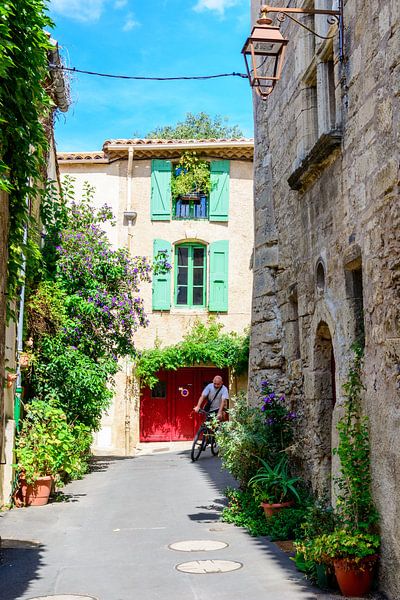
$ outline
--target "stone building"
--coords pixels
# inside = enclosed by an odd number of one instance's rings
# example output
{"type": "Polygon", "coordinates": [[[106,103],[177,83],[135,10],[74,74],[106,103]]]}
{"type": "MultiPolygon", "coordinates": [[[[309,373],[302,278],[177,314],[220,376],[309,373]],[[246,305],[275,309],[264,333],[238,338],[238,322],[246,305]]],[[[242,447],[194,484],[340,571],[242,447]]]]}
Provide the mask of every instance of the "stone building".
{"type": "MultiPolygon", "coordinates": [[[[151,258],[160,250],[167,250],[172,269],[168,274],[154,277],[152,284],[142,284],[141,295],[150,324],[148,328],[138,330],[134,342],[137,349],[153,348],[156,343],[166,346],[178,343],[198,318],[204,322],[213,314],[224,327],[224,331],[241,333],[250,325],[252,282],[250,264],[253,247],[253,140],[156,140],[134,139],[105,141],[102,153],[63,153],[58,155],[61,172],[74,178],[78,198],[85,180],[95,188],[95,206],[109,204],[116,218],[116,226],[106,231],[114,247],[127,247],[132,255],[143,255],[151,258]],[[209,161],[213,187],[208,198],[201,195],[193,199],[172,201],[170,187],[172,172],[182,153],[194,150],[198,157],[209,161]]],[[[116,379],[116,393],[111,410],[103,419],[103,425],[95,440],[95,451],[111,453],[131,453],[138,441],[172,441],[193,439],[196,420],[189,417],[204,385],[220,372],[211,366],[189,367],[160,373],[160,384],[153,390],[140,390],[135,377],[132,363],[126,359],[116,379]]],[[[226,370],[222,374],[226,383],[231,382],[231,392],[246,388],[247,380],[232,380],[226,370]]]]}
{"type": "MultiPolygon", "coordinates": [[[[257,397],[259,381],[267,376],[287,391],[292,407],[302,413],[303,441],[300,452],[304,471],[316,493],[331,494],[331,450],[337,443],[336,425],[343,399],[342,386],[347,376],[353,342],[364,333],[365,361],[363,408],[369,418],[374,498],[381,516],[382,545],[381,586],[392,600],[400,598],[400,436],[400,371],[399,296],[400,248],[399,158],[400,4],[395,0],[373,2],[344,1],[344,36],[342,53],[339,39],[321,40],[286,18],[280,30],[289,41],[282,76],[266,102],[254,95],[255,125],[255,250],[249,388],[253,400],[257,397]]],[[[324,16],[296,16],[308,26],[328,37],[335,31],[324,16]]],[[[328,0],[299,0],[289,6],[332,9],[338,4],[328,0]]],[[[259,16],[260,0],[252,0],[253,23],[259,16]]],[[[273,0],[272,6],[283,5],[273,0]]]]}

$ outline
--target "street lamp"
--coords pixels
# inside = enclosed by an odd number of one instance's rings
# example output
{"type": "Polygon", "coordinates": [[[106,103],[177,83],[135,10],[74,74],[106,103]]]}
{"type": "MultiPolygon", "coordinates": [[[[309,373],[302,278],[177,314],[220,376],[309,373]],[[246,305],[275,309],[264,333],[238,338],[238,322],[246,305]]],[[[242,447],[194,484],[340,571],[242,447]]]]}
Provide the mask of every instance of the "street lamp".
{"type": "Polygon", "coordinates": [[[242,50],[245,61],[249,82],[259,96],[265,101],[270,95],[281,76],[286,47],[289,40],[284,39],[280,31],[280,26],[272,26],[272,19],[266,16],[270,13],[277,13],[280,24],[287,17],[316,36],[322,39],[330,39],[335,36],[322,36],[295,18],[293,14],[327,15],[329,24],[337,23],[340,37],[340,59],[343,60],[343,0],[338,0],[338,10],[275,7],[266,5],[260,7],[260,16],[245,43],[242,50]]]}
{"type": "Polygon", "coordinates": [[[261,98],[266,99],[273,90],[276,83],[280,78],[283,65],[286,46],[288,41],[283,38],[279,26],[272,26],[272,20],[264,15],[263,10],[260,16],[252,30],[251,34],[247,39],[242,50],[244,57],[249,80],[250,84],[261,98]]]}

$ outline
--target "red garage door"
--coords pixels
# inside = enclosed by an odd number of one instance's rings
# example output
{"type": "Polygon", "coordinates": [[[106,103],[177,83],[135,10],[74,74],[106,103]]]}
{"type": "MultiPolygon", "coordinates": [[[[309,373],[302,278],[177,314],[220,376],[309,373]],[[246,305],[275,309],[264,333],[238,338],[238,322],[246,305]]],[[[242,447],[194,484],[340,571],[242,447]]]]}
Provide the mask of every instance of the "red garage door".
{"type": "Polygon", "coordinates": [[[206,384],[210,383],[215,375],[221,375],[226,386],[228,382],[228,369],[206,368],[183,368],[176,371],[162,371],[157,374],[159,382],[152,390],[145,388],[142,393],[140,409],[140,441],[144,442],[155,441],[181,441],[192,440],[201,420],[191,412],[206,384]]]}

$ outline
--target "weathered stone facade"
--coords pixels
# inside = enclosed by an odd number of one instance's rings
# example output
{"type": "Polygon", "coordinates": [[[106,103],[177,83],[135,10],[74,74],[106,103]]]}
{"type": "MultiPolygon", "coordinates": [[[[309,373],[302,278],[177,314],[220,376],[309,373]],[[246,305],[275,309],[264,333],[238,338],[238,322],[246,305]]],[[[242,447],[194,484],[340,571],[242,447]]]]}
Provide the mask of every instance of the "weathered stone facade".
{"type": "MultiPolygon", "coordinates": [[[[255,96],[255,249],[252,330],[249,382],[252,399],[257,397],[259,381],[267,376],[286,391],[293,407],[302,413],[299,452],[305,472],[316,493],[330,493],[331,449],[337,442],[336,425],[342,402],[342,387],[347,375],[352,344],[364,328],[365,334],[365,392],[363,402],[365,413],[369,416],[374,497],[381,516],[382,539],[381,586],[392,600],[400,598],[400,470],[400,389],[399,287],[400,253],[399,154],[400,4],[395,0],[373,2],[344,1],[344,61],[340,60],[339,41],[321,41],[287,19],[282,26],[283,35],[289,42],[282,78],[266,103],[255,96]]],[[[324,17],[300,17],[320,32],[329,28],[324,17]]],[[[261,1],[253,0],[252,10],[253,20],[257,17],[261,1]]],[[[322,1],[314,7],[332,9],[332,2],[322,1]]],[[[314,2],[303,2],[311,8],[314,2]]]]}

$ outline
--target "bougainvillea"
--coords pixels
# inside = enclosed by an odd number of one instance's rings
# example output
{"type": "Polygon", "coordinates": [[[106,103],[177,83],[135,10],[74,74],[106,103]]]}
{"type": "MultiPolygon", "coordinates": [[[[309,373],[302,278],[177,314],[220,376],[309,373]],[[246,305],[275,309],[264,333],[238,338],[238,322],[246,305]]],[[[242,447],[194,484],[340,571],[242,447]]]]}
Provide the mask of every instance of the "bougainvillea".
{"type": "Polygon", "coordinates": [[[74,345],[92,357],[110,355],[115,357],[133,354],[133,335],[138,328],[147,326],[148,322],[139,292],[141,282],[150,280],[151,265],[145,257],[131,257],[125,248],[113,249],[102,226],[113,219],[111,209],[106,205],[97,210],[93,206],[93,191],[88,185],[80,202],[72,202],[68,214],[66,226],[61,230],[57,247],[56,280],[66,294],[66,305],[69,321],[65,329],[70,344],[74,345]]]}

